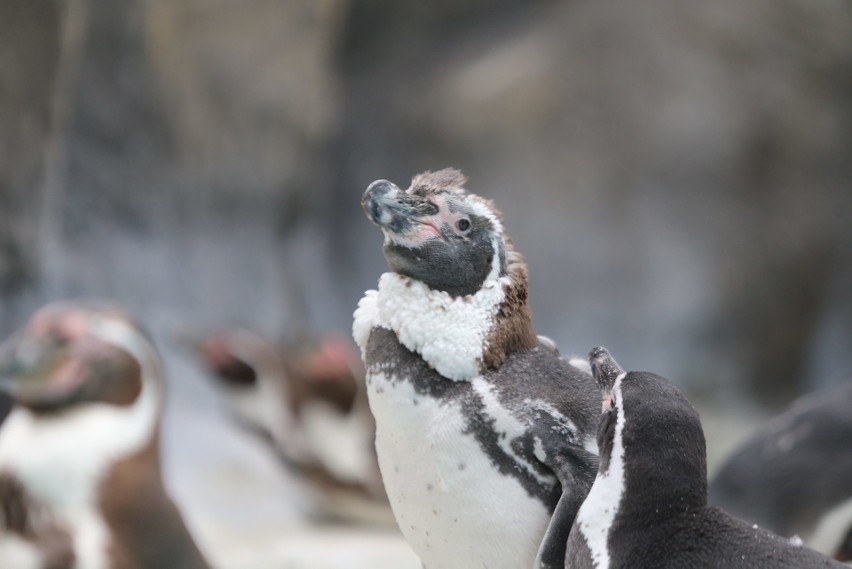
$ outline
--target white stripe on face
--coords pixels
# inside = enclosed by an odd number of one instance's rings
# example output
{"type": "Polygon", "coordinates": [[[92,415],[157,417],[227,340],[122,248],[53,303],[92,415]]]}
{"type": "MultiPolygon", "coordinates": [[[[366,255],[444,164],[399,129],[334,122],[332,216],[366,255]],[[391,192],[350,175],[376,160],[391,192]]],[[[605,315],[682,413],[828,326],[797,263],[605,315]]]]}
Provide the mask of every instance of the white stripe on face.
{"type": "Polygon", "coordinates": [[[577,524],[590,550],[594,567],[601,569],[608,569],[610,565],[608,542],[610,530],[625,492],[625,483],[624,446],[623,435],[626,418],[624,412],[621,384],[626,373],[622,373],[616,379],[610,396],[614,401],[614,411],[617,415],[612,449],[607,471],[603,473],[599,471],[588,496],[577,513],[577,524]]]}

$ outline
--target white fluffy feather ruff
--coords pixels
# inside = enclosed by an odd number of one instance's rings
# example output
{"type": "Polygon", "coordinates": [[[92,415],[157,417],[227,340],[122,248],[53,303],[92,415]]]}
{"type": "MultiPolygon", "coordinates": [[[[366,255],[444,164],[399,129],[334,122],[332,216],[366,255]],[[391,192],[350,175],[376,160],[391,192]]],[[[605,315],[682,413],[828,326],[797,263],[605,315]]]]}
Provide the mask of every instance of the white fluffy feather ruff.
{"type": "Polygon", "coordinates": [[[368,290],[354,313],[353,336],[364,354],[371,329],[381,327],[394,331],[402,344],[410,350],[417,353],[440,374],[446,378],[458,381],[468,380],[480,374],[482,357],[487,347],[487,339],[494,326],[497,312],[505,297],[505,287],[511,281],[507,276],[487,282],[475,295],[455,298],[445,292],[433,290],[421,282],[390,272],[382,275],[379,281],[378,291],[368,290]]]}

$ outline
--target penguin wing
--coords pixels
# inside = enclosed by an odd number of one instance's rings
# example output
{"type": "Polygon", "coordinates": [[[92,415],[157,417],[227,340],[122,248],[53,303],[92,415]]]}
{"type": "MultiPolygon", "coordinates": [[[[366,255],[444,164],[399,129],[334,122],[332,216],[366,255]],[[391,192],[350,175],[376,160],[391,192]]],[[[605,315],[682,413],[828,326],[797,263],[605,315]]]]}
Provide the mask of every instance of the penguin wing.
{"type": "Polygon", "coordinates": [[[554,472],[562,487],[562,493],[554,511],[536,557],[535,569],[563,569],[565,565],[565,556],[568,538],[578,511],[589,492],[597,474],[598,466],[598,457],[578,444],[570,442],[567,437],[555,437],[552,429],[541,426],[534,429],[534,434],[538,458],[554,472]]]}

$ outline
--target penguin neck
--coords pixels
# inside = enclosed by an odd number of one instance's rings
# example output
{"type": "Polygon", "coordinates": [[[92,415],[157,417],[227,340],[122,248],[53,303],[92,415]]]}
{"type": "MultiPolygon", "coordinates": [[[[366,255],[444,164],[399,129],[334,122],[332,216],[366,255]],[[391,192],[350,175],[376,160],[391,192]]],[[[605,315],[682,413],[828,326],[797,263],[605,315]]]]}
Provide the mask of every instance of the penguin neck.
{"type": "Polygon", "coordinates": [[[116,459],[133,454],[148,444],[158,424],[161,394],[158,383],[152,378],[145,378],[136,401],[126,407],[102,403],[91,403],[63,411],[45,414],[20,406],[15,408],[7,419],[0,434],[0,469],[7,470],[21,480],[42,501],[73,509],[93,502],[93,489],[102,475],[116,459]]]}
{"type": "Polygon", "coordinates": [[[432,289],[422,282],[391,272],[382,274],[377,293],[368,292],[356,311],[354,329],[356,341],[363,351],[371,328],[377,326],[392,330],[406,348],[417,354],[444,377],[456,381],[468,381],[480,375],[486,369],[498,369],[510,352],[533,348],[537,343],[527,302],[526,268],[522,266],[514,272],[486,281],[476,293],[462,297],[454,297],[445,292],[432,289]]]}
{"type": "Polygon", "coordinates": [[[538,345],[539,341],[532,323],[532,314],[529,305],[529,280],[528,271],[522,256],[516,251],[510,239],[506,236],[504,244],[506,257],[506,278],[508,282],[504,286],[505,296],[495,316],[495,324],[488,338],[482,361],[483,365],[488,369],[498,369],[511,353],[529,350],[538,345]]]}
{"type": "Polygon", "coordinates": [[[612,391],[615,404],[609,416],[604,416],[600,421],[598,445],[601,454],[598,473],[588,495],[578,511],[575,522],[586,542],[593,562],[593,566],[599,569],[608,569],[611,561],[610,556],[609,540],[616,516],[621,513],[625,503],[626,479],[624,438],[625,420],[621,387],[624,373],[616,379],[612,391]]]}

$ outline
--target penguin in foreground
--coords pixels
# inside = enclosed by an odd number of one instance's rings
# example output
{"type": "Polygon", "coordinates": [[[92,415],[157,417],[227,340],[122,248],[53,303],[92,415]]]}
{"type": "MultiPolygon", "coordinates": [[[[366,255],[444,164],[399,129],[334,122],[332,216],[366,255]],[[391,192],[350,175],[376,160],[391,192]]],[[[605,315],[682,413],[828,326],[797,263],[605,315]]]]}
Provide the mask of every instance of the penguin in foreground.
{"type": "Polygon", "coordinates": [[[813,550],[735,518],[716,508],[707,506],[707,484],[705,439],[697,411],[672,382],[651,373],[624,371],[604,348],[595,348],[589,356],[594,377],[604,399],[598,437],[600,465],[593,487],[578,513],[569,539],[566,566],[579,569],[650,568],[755,568],[778,569],[788,568],[845,567],[813,550]]]}
{"type": "Polygon", "coordinates": [[[115,307],[98,307],[74,303],[59,303],[46,306],[33,316],[25,329],[0,347],[0,388],[11,394],[16,404],[0,429],[0,566],[12,569],[206,569],[208,565],[185,526],[182,517],[167,494],[162,481],[158,445],[164,383],[162,364],[153,344],[126,313],[115,307]]]}
{"type": "Polygon", "coordinates": [[[741,518],[784,536],[799,535],[810,547],[843,561],[852,561],[852,451],[852,382],[799,398],[788,410],[774,418],[742,443],[724,463],[711,481],[709,497],[711,503],[741,518]]]}
{"type": "Polygon", "coordinates": [[[388,525],[393,523],[379,472],[373,442],[375,426],[367,405],[362,366],[355,348],[340,337],[328,336],[316,345],[279,347],[258,333],[243,327],[231,327],[208,332],[202,341],[192,343],[205,366],[213,375],[225,395],[231,412],[236,418],[269,444],[277,455],[316,490],[321,516],[339,521],[388,525]]]}
{"type": "Polygon", "coordinates": [[[416,175],[406,191],[383,179],[370,184],[361,201],[368,218],[384,233],[384,255],[391,270],[380,277],[378,290],[367,291],[354,314],[353,333],[366,365],[369,402],[377,423],[376,446],[382,476],[394,514],[402,533],[428,569],[516,569],[528,567],[563,568],[567,538],[573,519],[593,480],[597,465],[595,437],[599,403],[585,362],[562,359],[552,342],[535,335],[528,303],[527,267],[503,230],[502,216],[491,202],[465,191],[466,178],[454,169],[416,175]]]}

